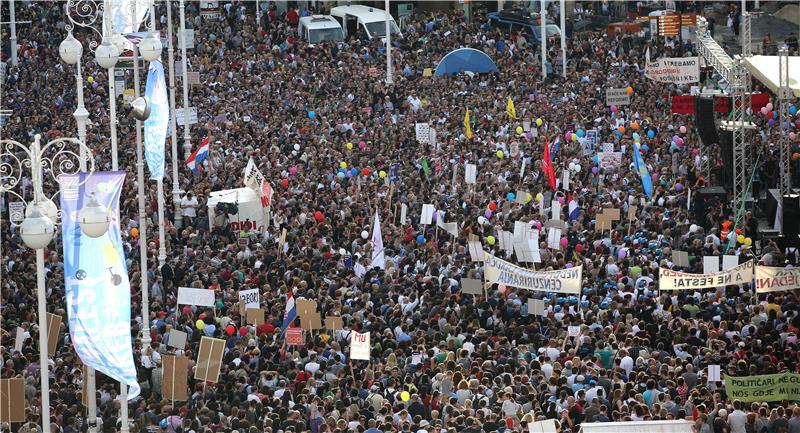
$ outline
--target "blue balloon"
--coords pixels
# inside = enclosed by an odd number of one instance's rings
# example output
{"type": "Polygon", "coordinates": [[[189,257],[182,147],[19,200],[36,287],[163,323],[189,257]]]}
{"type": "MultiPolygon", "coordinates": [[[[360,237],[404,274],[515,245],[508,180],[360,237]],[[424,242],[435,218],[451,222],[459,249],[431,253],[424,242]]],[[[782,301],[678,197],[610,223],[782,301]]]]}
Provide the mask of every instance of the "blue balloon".
{"type": "Polygon", "coordinates": [[[634,132],[632,135],[634,139],[634,140],[638,140],[640,137],[640,135],[639,134],[634,132]]]}
{"type": "Polygon", "coordinates": [[[337,176],[340,178],[345,178],[345,173],[341,171],[337,173],[337,176]]]}
{"type": "Polygon", "coordinates": [[[308,112],[308,116],[310,119],[314,119],[315,117],[315,113],[314,111],[310,111],[308,112]]]}
{"type": "Polygon", "coordinates": [[[346,171],[347,170],[343,168],[339,168],[338,171],[340,173],[344,174],[346,171]]]}
{"type": "Polygon", "coordinates": [[[576,133],[579,138],[583,138],[585,135],[585,134],[584,130],[580,129],[576,132],[576,133]]]}
{"type": "Polygon", "coordinates": [[[649,147],[645,144],[640,147],[647,152],[648,150],[649,152],[649,147]]]}
{"type": "Polygon", "coordinates": [[[594,155],[593,160],[593,162],[598,163],[599,163],[599,155],[594,155]]]}
{"type": "Polygon", "coordinates": [[[515,194],[513,192],[509,192],[506,197],[508,201],[514,201],[515,199],[515,194]]]}
{"type": "Polygon", "coordinates": [[[348,171],[345,174],[347,175],[345,176],[349,178],[353,176],[353,174],[349,171],[348,171]]]}
{"type": "Polygon", "coordinates": [[[416,242],[421,245],[425,243],[425,239],[423,235],[421,234],[419,234],[416,238],[416,242]]]}
{"type": "Polygon", "coordinates": [[[797,113],[798,109],[796,106],[792,105],[790,105],[788,109],[788,111],[790,115],[794,115],[797,113]]]}
{"type": "Polygon", "coordinates": [[[622,135],[622,133],[618,130],[616,131],[615,132],[615,133],[617,137],[621,137],[622,135]]]}
{"type": "Polygon", "coordinates": [[[652,130],[648,130],[647,133],[647,137],[650,138],[654,138],[655,134],[656,133],[652,130]]]}
{"type": "Polygon", "coordinates": [[[358,170],[355,168],[351,168],[350,172],[351,176],[356,176],[358,174],[358,170]]]}

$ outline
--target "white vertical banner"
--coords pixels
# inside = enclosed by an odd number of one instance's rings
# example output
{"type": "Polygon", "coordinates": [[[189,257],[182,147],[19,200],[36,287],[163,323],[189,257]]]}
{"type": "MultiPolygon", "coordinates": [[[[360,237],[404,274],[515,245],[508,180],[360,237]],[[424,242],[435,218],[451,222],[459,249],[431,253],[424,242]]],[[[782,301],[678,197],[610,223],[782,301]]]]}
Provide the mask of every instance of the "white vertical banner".
{"type": "Polygon", "coordinates": [[[350,359],[365,360],[370,360],[371,345],[370,342],[370,332],[362,333],[354,332],[351,334],[350,359]]]}

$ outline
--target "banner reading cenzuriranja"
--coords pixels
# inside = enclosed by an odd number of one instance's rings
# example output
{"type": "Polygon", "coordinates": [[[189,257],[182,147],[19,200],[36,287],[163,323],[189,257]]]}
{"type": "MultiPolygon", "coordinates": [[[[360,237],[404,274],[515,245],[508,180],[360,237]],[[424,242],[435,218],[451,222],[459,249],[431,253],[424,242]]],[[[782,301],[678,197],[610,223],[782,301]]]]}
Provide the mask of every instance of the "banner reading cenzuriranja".
{"type": "Polygon", "coordinates": [[[576,294],[581,292],[582,266],[562,270],[550,271],[534,271],[517,266],[484,252],[486,259],[484,266],[484,278],[486,283],[491,284],[495,283],[518,288],[535,291],[576,294]]]}
{"type": "Polygon", "coordinates": [[[731,399],[739,400],[743,402],[764,401],[766,402],[787,400],[794,401],[800,400],[800,374],[790,373],[777,374],[739,377],[726,376],[724,380],[727,394],[731,399]]]}
{"type": "Polygon", "coordinates": [[[660,268],[659,273],[659,290],[691,290],[724,286],[729,285],[747,284],[752,282],[754,271],[754,261],[751,260],[747,262],[722,272],[703,274],[694,274],[675,271],[664,268],[660,268]]]}
{"type": "Polygon", "coordinates": [[[755,281],[756,291],[760,293],[800,289],[800,268],[784,268],[760,266],[756,266],[755,273],[755,281]]]}

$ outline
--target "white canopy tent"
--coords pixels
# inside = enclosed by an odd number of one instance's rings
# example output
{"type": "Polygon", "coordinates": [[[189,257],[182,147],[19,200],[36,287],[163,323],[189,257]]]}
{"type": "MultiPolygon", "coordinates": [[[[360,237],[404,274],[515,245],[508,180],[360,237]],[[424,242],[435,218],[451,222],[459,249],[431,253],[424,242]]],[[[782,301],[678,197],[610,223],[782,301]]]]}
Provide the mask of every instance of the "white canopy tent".
{"type": "MultiPolygon", "coordinates": [[[[744,63],[752,76],[756,78],[769,88],[772,92],[777,94],[779,87],[779,56],[771,56],[756,55],[744,58],[744,63]]],[[[800,57],[796,56],[788,56],[789,74],[789,85],[795,97],[800,97],[800,57]]]]}
{"type": "Polygon", "coordinates": [[[262,206],[261,199],[255,191],[247,187],[228,190],[210,192],[207,202],[208,212],[210,221],[213,221],[216,213],[216,204],[221,203],[237,204],[238,214],[229,214],[228,224],[233,232],[237,232],[241,230],[250,231],[250,230],[263,231],[268,209],[262,206]]]}
{"type": "Polygon", "coordinates": [[[665,420],[662,421],[618,422],[596,423],[581,423],[580,433],[639,433],[643,432],[652,433],[692,433],[693,422],[684,420],[677,420],[671,421],[665,420]]]}

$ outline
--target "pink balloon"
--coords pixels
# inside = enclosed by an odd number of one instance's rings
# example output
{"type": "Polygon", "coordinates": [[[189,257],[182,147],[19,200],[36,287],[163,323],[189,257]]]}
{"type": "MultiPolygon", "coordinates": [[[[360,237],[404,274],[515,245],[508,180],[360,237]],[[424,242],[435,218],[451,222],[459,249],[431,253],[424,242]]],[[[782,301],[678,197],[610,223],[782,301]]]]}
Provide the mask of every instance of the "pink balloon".
{"type": "Polygon", "coordinates": [[[293,166],[289,168],[289,173],[292,175],[296,175],[298,171],[298,168],[295,166],[293,166]]]}
{"type": "Polygon", "coordinates": [[[562,205],[564,205],[565,201],[565,198],[563,196],[559,196],[558,198],[558,202],[562,205]]]}
{"type": "Polygon", "coordinates": [[[564,136],[567,141],[571,140],[571,134],[570,132],[566,132],[564,136]]]}
{"type": "Polygon", "coordinates": [[[685,134],[687,132],[687,128],[685,126],[681,126],[679,130],[680,130],[680,133],[685,134]]]}
{"type": "Polygon", "coordinates": [[[763,115],[767,115],[769,111],[769,109],[765,106],[766,107],[762,107],[760,111],[763,115]]]}
{"type": "Polygon", "coordinates": [[[541,230],[542,226],[542,223],[539,221],[534,221],[533,226],[534,224],[534,228],[535,226],[537,230],[541,230]]]}
{"type": "Polygon", "coordinates": [[[658,182],[658,175],[656,173],[652,173],[651,175],[652,181],[656,182],[657,180],[658,182]]]}
{"type": "Polygon", "coordinates": [[[620,249],[618,252],[618,258],[621,260],[627,257],[627,250],[625,249],[620,249]]]}
{"type": "Polygon", "coordinates": [[[507,290],[507,289],[506,285],[502,284],[499,284],[498,287],[498,291],[500,294],[504,294],[507,290]]]}
{"type": "Polygon", "coordinates": [[[560,245],[562,248],[566,248],[568,245],[568,240],[566,237],[562,237],[560,240],[560,245]]]}
{"type": "Polygon", "coordinates": [[[618,111],[618,107],[616,105],[612,105],[610,108],[610,109],[612,113],[616,113],[618,111]]]}
{"type": "Polygon", "coordinates": [[[772,103],[768,103],[766,106],[766,108],[768,111],[772,111],[774,107],[772,103]]]}
{"type": "Polygon", "coordinates": [[[364,149],[366,148],[366,142],[362,141],[360,141],[359,144],[359,148],[363,150],[364,149]]]}
{"type": "Polygon", "coordinates": [[[684,144],[684,140],[682,138],[678,137],[677,137],[675,141],[675,142],[678,147],[682,147],[684,144]]]}

